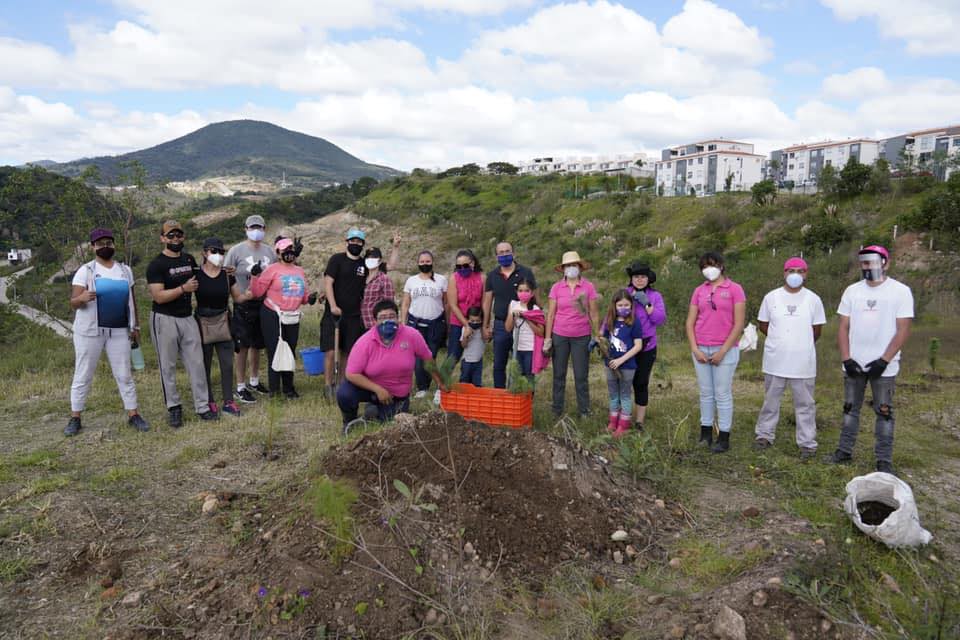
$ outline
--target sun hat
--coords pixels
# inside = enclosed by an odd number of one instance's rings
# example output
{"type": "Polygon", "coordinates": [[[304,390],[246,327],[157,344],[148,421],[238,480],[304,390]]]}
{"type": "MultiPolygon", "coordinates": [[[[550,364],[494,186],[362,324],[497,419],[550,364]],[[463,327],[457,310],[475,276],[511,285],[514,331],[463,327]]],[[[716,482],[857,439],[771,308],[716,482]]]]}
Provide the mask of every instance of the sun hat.
{"type": "Polygon", "coordinates": [[[563,253],[562,258],[560,263],[554,267],[555,272],[563,273],[563,269],[564,265],[569,264],[578,263],[580,267],[581,271],[587,271],[590,267],[589,263],[581,259],[577,251],[568,251],[563,253]]]}

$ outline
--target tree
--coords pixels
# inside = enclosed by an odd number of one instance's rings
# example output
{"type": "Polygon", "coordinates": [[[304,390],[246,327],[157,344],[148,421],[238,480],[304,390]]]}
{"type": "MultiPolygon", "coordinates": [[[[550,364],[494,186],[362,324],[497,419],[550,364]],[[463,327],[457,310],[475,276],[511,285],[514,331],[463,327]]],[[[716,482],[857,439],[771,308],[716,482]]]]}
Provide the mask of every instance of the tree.
{"type": "Polygon", "coordinates": [[[516,175],[519,171],[518,167],[508,162],[493,162],[486,165],[488,172],[494,175],[516,175]]]}
{"type": "Polygon", "coordinates": [[[755,183],[751,188],[752,202],[758,206],[762,206],[771,203],[775,200],[777,193],[776,185],[773,180],[769,179],[755,183]]]}
{"type": "Polygon", "coordinates": [[[351,191],[356,198],[361,198],[370,193],[370,192],[377,184],[377,179],[367,176],[365,176],[358,179],[351,184],[351,191]]]}
{"type": "Polygon", "coordinates": [[[734,173],[731,171],[727,173],[727,174],[724,180],[724,192],[730,192],[732,188],[732,184],[734,177],[734,173]]]}
{"type": "Polygon", "coordinates": [[[837,186],[838,192],[841,197],[853,197],[861,194],[869,181],[871,176],[871,167],[867,165],[860,163],[855,157],[851,156],[846,163],[840,173],[840,178],[837,186]]]}
{"type": "Polygon", "coordinates": [[[831,198],[837,196],[838,178],[836,170],[832,164],[826,164],[820,171],[817,177],[820,192],[827,198],[831,198]]]}
{"type": "Polygon", "coordinates": [[[928,162],[931,170],[935,177],[939,180],[944,180],[948,161],[948,154],[946,150],[942,149],[937,149],[932,154],[928,162]]]}
{"type": "Polygon", "coordinates": [[[772,179],[778,181],[780,176],[779,171],[781,165],[780,160],[774,159],[769,162],[769,167],[772,173],[772,179]]]}
{"type": "Polygon", "coordinates": [[[913,155],[907,151],[906,146],[902,147],[898,153],[898,157],[896,167],[902,176],[908,176],[913,175],[915,168],[915,159],[913,155]]]}
{"type": "Polygon", "coordinates": [[[874,164],[871,169],[869,180],[865,190],[869,193],[876,194],[889,192],[891,189],[890,166],[886,159],[880,158],[874,164]]]}

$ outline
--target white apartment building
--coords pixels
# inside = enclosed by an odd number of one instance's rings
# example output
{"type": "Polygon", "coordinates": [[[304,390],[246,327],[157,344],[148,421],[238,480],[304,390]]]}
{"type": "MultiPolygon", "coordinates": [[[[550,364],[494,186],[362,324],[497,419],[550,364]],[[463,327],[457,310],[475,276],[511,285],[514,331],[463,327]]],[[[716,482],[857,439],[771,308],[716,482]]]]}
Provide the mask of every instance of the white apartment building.
{"type": "Polygon", "coordinates": [[[567,157],[542,157],[517,163],[520,175],[540,175],[550,173],[573,173],[578,174],[601,173],[617,173],[639,177],[649,177],[653,175],[652,164],[645,153],[638,152],[630,154],[622,154],[595,156],[567,157]],[[642,162],[641,166],[636,165],[638,161],[642,162]]]}
{"type": "Polygon", "coordinates": [[[726,183],[730,178],[730,190],[735,191],[749,190],[752,186],[763,179],[764,156],[754,153],[754,144],[721,139],[715,139],[664,149],[661,155],[661,160],[655,163],[655,179],[657,192],[665,196],[678,196],[687,195],[706,196],[725,191],[726,183]]]}
{"type": "Polygon", "coordinates": [[[957,169],[949,167],[947,163],[934,163],[934,154],[939,151],[945,152],[947,159],[955,157],[960,153],[960,125],[921,130],[886,139],[880,142],[880,155],[888,161],[892,167],[896,168],[901,158],[901,153],[912,159],[913,168],[931,170],[939,179],[944,180],[957,169]]]}
{"type": "Polygon", "coordinates": [[[774,151],[770,154],[770,163],[777,162],[779,166],[775,172],[770,168],[770,178],[778,182],[792,181],[799,186],[815,182],[820,171],[824,166],[831,165],[839,172],[852,156],[863,164],[872,165],[880,156],[880,141],[862,138],[840,142],[834,141],[826,141],[817,143],[801,144],[774,151]]]}

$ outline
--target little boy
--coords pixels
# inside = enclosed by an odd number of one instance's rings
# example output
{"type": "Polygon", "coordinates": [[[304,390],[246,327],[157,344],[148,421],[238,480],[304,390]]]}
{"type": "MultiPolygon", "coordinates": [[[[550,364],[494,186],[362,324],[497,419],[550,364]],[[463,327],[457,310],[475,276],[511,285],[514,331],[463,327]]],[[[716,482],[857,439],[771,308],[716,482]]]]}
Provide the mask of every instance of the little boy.
{"type": "Polygon", "coordinates": [[[463,349],[460,382],[466,382],[478,387],[482,385],[482,372],[483,364],[482,360],[485,347],[482,333],[483,319],[482,307],[474,306],[468,309],[467,314],[468,326],[471,330],[469,336],[465,335],[461,338],[461,345],[463,349]]]}

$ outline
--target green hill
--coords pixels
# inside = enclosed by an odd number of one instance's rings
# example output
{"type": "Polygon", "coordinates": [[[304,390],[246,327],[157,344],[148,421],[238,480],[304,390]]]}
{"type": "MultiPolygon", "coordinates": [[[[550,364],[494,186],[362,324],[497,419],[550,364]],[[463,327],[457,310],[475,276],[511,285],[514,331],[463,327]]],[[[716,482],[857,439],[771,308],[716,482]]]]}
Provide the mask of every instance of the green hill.
{"type": "Polygon", "coordinates": [[[148,181],[184,181],[215,176],[244,175],[279,182],[285,173],[288,182],[298,187],[308,188],[336,182],[349,182],[365,176],[381,179],[401,174],[397,170],[364,162],[324,139],[288,130],[266,122],[239,120],[211,124],[180,138],[146,149],[122,155],[87,158],[50,166],[50,170],[72,177],[80,176],[88,167],[96,167],[104,184],[120,182],[126,171],[124,166],[137,161],[146,169],[148,181]]]}

